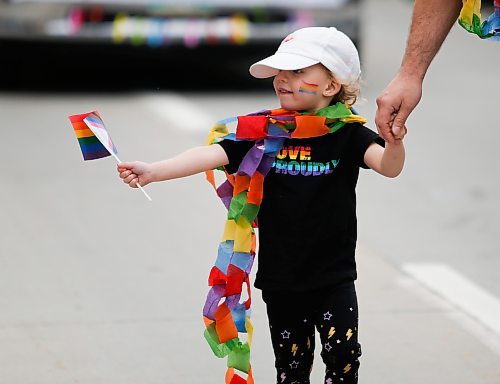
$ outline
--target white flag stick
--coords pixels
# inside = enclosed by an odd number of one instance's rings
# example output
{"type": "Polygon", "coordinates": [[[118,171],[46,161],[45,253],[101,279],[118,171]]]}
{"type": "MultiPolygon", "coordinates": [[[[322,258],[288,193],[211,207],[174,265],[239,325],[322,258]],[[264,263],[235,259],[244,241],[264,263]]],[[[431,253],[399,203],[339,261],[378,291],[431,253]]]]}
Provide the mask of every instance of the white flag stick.
{"type": "MultiPolygon", "coordinates": [[[[152,201],[151,197],[148,194],[138,182],[136,184],[146,197],[149,201],[152,201]]],[[[110,152],[111,154],[115,159],[118,163],[121,163],[121,161],[118,157],[114,152],[110,152]]]]}

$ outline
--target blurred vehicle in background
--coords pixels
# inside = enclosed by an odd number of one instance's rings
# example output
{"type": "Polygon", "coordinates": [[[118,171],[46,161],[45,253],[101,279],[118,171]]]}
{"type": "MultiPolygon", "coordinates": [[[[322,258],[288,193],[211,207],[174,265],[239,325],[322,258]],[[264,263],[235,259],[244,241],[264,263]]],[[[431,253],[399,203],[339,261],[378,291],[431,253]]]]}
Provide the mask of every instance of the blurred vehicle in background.
{"type": "Polygon", "coordinates": [[[0,89],[65,89],[69,90],[96,89],[124,89],[197,88],[201,86],[224,88],[257,87],[263,83],[248,76],[248,66],[253,62],[273,53],[284,36],[296,29],[309,26],[335,26],[349,35],[356,44],[360,42],[360,0],[158,0],[77,0],[0,0],[0,70],[2,74],[0,89]]]}

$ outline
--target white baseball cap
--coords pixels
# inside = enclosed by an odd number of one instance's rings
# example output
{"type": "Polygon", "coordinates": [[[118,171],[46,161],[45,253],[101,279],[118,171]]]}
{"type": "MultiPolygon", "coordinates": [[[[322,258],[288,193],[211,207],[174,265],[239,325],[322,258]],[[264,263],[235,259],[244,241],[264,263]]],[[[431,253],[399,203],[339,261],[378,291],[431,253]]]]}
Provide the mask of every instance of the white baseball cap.
{"type": "Polygon", "coordinates": [[[259,78],[267,78],[277,75],[280,70],[295,70],[305,68],[320,63],[330,70],[342,84],[349,84],[359,79],[361,72],[358,52],[354,44],[347,35],[333,27],[310,27],[297,30],[286,37],[279,46],[275,54],[264,59],[252,65],[249,70],[252,76],[259,78]]]}

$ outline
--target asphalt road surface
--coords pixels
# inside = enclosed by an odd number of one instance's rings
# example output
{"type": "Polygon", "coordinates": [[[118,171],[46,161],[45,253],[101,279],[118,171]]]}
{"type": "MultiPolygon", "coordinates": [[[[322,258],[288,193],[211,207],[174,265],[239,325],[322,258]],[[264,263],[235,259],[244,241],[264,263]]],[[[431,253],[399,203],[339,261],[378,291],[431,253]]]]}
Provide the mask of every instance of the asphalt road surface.
{"type": "MultiPolygon", "coordinates": [[[[203,142],[212,121],[276,105],[271,91],[246,93],[244,89],[232,93],[159,91],[115,94],[0,93],[0,161],[2,168],[0,203],[0,384],[97,384],[222,383],[226,363],[213,357],[204,340],[201,310],[204,302],[208,272],[213,263],[225,212],[202,175],[145,187],[154,201],[149,202],[140,191],[129,189],[117,178],[114,159],[108,158],[84,163],[67,115],[99,109],[124,160],[156,161],[203,142]]],[[[500,183],[496,169],[500,159],[497,148],[500,141],[498,45],[482,41],[455,26],[426,78],[423,100],[408,122],[407,161],[403,175],[393,181],[363,170],[358,186],[360,338],[363,348],[359,383],[381,383],[500,384],[500,183]]],[[[364,101],[357,110],[373,122],[376,95],[389,82],[398,67],[404,47],[411,10],[411,2],[371,0],[363,10],[364,25],[362,47],[365,78],[364,101]]],[[[256,333],[251,357],[257,384],[274,382],[273,361],[265,314],[258,290],[254,290],[253,318],[256,333]]],[[[319,355],[312,376],[317,384],[323,379],[319,355]]]]}

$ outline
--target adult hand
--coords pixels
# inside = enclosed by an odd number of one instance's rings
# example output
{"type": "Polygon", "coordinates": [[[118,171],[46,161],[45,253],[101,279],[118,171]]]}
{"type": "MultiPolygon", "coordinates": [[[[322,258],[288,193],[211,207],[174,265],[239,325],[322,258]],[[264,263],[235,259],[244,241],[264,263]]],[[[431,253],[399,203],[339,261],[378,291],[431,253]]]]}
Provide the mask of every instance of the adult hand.
{"type": "Polygon", "coordinates": [[[407,76],[399,73],[381,93],[376,100],[378,108],[376,113],[375,120],[378,132],[383,139],[388,142],[393,143],[404,136],[405,124],[408,117],[419,102],[422,95],[422,79],[417,77],[407,76]]]}

